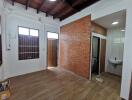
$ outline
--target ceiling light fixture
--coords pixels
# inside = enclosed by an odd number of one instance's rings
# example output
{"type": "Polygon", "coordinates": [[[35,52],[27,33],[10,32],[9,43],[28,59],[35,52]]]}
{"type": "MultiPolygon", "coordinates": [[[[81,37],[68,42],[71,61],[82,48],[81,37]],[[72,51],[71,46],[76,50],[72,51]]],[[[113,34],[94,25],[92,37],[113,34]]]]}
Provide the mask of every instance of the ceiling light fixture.
{"type": "Polygon", "coordinates": [[[116,21],[112,23],[112,25],[116,25],[120,23],[117,21],[116,21]]]}
{"type": "Polygon", "coordinates": [[[55,0],[48,0],[51,1],[57,1],[55,0]]]}
{"type": "Polygon", "coordinates": [[[120,30],[123,32],[126,30],[124,29],[120,30]]]}

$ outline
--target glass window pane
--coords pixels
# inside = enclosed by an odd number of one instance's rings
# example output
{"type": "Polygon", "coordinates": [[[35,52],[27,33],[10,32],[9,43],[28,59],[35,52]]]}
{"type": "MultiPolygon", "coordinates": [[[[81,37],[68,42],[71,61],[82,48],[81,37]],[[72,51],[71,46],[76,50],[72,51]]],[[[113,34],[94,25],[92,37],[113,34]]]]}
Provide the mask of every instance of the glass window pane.
{"type": "Polygon", "coordinates": [[[30,36],[38,36],[38,30],[30,29],[30,36]]]}
{"type": "Polygon", "coordinates": [[[48,32],[48,38],[57,39],[58,39],[58,34],[56,33],[48,32]]]}
{"type": "Polygon", "coordinates": [[[29,35],[29,29],[27,28],[19,27],[19,34],[24,35],[29,35]]]}

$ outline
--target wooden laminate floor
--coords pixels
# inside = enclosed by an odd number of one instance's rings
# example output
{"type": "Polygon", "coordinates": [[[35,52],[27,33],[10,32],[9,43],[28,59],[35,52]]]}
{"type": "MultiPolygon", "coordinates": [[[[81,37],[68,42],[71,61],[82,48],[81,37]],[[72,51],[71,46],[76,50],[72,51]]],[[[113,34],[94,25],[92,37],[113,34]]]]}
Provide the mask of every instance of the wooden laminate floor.
{"type": "Polygon", "coordinates": [[[107,73],[104,73],[102,76],[103,80],[104,78],[104,83],[100,83],[94,80],[95,81],[88,81],[88,80],[74,74],[70,72],[60,68],[50,68],[50,69],[43,71],[30,74],[22,76],[19,76],[11,79],[11,89],[12,95],[10,100],[120,100],[119,96],[120,86],[120,78],[116,76],[111,75],[107,73]]]}

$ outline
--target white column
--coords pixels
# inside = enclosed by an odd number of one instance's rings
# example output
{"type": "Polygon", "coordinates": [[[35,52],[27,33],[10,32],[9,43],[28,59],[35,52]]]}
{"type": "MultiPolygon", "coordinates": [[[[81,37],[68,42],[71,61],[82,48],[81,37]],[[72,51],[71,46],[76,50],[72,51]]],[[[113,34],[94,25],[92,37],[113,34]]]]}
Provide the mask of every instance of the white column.
{"type": "Polygon", "coordinates": [[[129,96],[130,86],[131,79],[132,65],[132,8],[131,3],[132,5],[132,0],[126,0],[127,6],[127,11],[126,26],[126,32],[125,36],[124,51],[124,55],[123,70],[122,78],[121,93],[121,97],[127,100],[128,100],[129,96]]]}

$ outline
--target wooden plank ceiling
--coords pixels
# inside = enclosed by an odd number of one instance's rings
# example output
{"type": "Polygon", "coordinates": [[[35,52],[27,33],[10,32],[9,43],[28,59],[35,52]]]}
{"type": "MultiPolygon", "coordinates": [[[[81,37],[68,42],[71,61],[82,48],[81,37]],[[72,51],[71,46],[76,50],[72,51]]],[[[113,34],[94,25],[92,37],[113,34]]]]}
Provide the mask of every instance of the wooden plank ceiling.
{"type": "Polygon", "coordinates": [[[97,1],[101,1],[99,0],[58,0],[54,1],[46,0],[11,0],[13,5],[14,5],[15,2],[25,5],[25,8],[27,11],[28,7],[31,7],[37,10],[36,11],[38,14],[40,11],[46,13],[46,16],[50,16],[49,15],[53,16],[54,20],[56,18],[60,18],[58,19],[63,20],[66,18],[80,11],[86,7],[91,5],[97,2],[97,1]]]}

